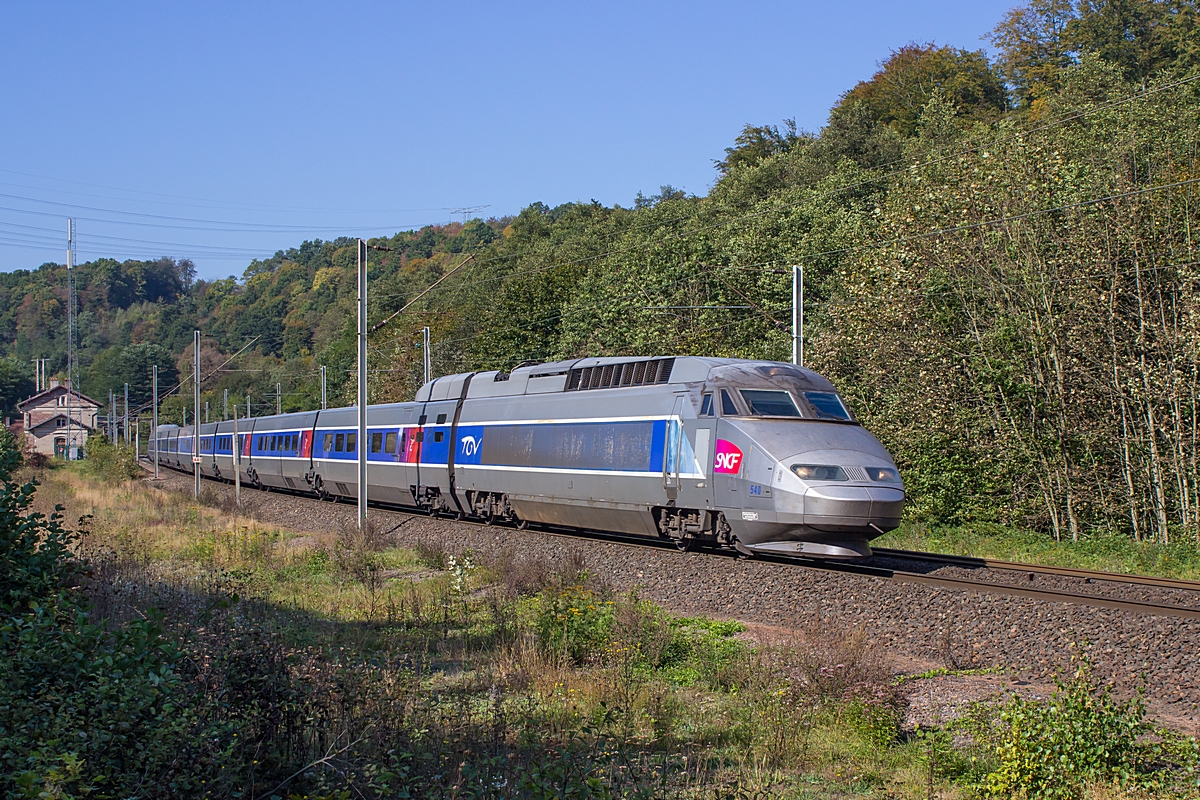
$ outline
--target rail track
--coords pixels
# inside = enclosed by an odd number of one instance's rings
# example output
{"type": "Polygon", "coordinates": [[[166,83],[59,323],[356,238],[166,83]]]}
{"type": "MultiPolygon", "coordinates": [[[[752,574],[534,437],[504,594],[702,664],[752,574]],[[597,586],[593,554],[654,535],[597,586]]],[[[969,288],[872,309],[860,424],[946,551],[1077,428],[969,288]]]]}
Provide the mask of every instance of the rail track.
{"type": "Polygon", "coordinates": [[[914,561],[924,561],[973,569],[983,568],[1029,574],[1032,578],[1041,575],[1055,575],[1082,579],[1088,581],[1099,581],[1200,592],[1200,581],[1166,578],[1072,568],[1038,565],[975,557],[900,550],[885,548],[872,548],[877,557],[892,558],[914,561]]]}
{"type": "MultiPolygon", "coordinates": [[[[877,548],[870,559],[848,562],[778,556],[756,555],[754,561],[802,569],[851,574],[942,589],[1014,596],[1046,602],[1074,604],[1146,615],[1200,620],[1200,581],[1193,581],[1029,564],[944,554],[877,548]],[[1106,583],[1151,590],[1166,591],[1194,602],[1195,607],[1150,599],[1132,599],[1107,596],[1094,590],[1103,588],[1106,583]],[[1066,581],[1074,581],[1093,590],[1076,590],[1064,586],[1048,587],[1029,585],[1050,577],[1066,581]],[[936,574],[935,570],[948,568],[981,573],[973,576],[936,574]],[[907,568],[896,568],[891,562],[911,565],[907,568]],[[1017,575],[1023,576],[1024,585],[1012,580],[1017,575]],[[995,574],[996,580],[983,578],[989,573],[995,574]]],[[[675,543],[642,536],[530,523],[523,530],[557,537],[602,541],[629,546],[678,552],[675,543]]],[[[414,517],[426,517],[426,513],[406,507],[373,502],[370,507],[414,517]]],[[[701,548],[693,552],[701,556],[736,559],[745,557],[732,551],[710,548],[701,548]]],[[[485,528],[488,523],[470,518],[443,517],[447,520],[485,528]]],[[[272,493],[289,494],[320,502],[306,493],[271,488],[272,493]]],[[[495,522],[493,528],[514,527],[495,522]]]]}

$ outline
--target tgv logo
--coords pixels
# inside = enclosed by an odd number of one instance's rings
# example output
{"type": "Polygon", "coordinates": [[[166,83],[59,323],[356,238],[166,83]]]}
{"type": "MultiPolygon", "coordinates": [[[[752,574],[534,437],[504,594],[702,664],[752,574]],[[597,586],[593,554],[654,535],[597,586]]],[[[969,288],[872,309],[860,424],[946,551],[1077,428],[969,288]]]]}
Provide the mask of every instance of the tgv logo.
{"type": "Polygon", "coordinates": [[[715,462],[714,468],[716,473],[735,474],[739,472],[743,456],[742,451],[731,442],[719,438],[716,443],[715,462]]]}
{"type": "Polygon", "coordinates": [[[464,456],[473,456],[478,450],[482,440],[481,436],[478,440],[475,436],[468,435],[461,438],[462,452],[464,456]]]}

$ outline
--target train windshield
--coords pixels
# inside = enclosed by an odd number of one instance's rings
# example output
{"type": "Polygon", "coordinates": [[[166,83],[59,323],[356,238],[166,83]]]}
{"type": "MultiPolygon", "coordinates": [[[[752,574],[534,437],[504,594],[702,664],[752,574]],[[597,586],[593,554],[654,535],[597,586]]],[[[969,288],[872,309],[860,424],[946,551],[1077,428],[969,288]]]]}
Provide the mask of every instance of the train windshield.
{"type": "Polygon", "coordinates": [[[804,397],[822,419],[831,419],[847,421],[851,419],[849,413],[835,392],[807,391],[802,393],[804,397]]]}
{"type": "Polygon", "coordinates": [[[789,392],[781,390],[742,389],[741,393],[752,415],[756,416],[787,417],[798,418],[802,416],[789,392]]]}

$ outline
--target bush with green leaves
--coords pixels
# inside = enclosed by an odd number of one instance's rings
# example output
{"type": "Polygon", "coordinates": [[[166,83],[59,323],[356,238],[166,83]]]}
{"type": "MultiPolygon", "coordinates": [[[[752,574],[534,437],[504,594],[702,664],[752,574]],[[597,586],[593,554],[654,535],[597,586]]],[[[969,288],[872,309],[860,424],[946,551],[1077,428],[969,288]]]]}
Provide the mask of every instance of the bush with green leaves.
{"type": "Polygon", "coordinates": [[[1145,706],[1140,694],[1128,700],[1117,700],[1110,686],[1097,684],[1085,660],[1069,681],[1060,681],[1054,695],[1046,701],[1013,696],[1000,711],[1000,724],[994,743],[998,765],[985,779],[981,789],[987,796],[1008,797],[1019,793],[1031,799],[1064,800],[1081,797],[1088,786],[1096,784],[1136,785],[1145,781],[1155,750],[1139,741],[1149,730],[1145,706]]]}
{"type": "Polygon", "coordinates": [[[114,443],[102,436],[92,436],[88,438],[85,450],[88,467],[97,475],[111,482],[120,482],[138,477],[143,473],[138,464],[134,449],[124,444],[114,443]]]}
{"type": "Polygon", "coordinates": [[[534,623],[537,639],[543,650],[574,663],[581,663],[598,653],[600,648],[608,641],[614,618],[613,603],[590,589],[578,585],[561,588],[547,588],[538,596],[534,623]]]}
{"type": "Polygon", "coordinates": [[[24,459],[21,447],[17,437],[7,428],[0,426],[0,478],[7,480],[12,474],[17,469],[22,465],[24,459]]]}
{"type": "Polygon", "coordinates": [[[171,667],[178,656],[152,618],[114,628],[89,621],[74,587],[88,566],[73,555],[80,533],[64,527],[60,507],[50,517],[30,510],[37,484],[33,481],[20,485],[6,478],[0,488],[0,645],[0,795],[6,797],[129,797],[171,793],[167,787],[187,788],[176,780],[188,716],[177,712],[180,684],[171,667]]]}

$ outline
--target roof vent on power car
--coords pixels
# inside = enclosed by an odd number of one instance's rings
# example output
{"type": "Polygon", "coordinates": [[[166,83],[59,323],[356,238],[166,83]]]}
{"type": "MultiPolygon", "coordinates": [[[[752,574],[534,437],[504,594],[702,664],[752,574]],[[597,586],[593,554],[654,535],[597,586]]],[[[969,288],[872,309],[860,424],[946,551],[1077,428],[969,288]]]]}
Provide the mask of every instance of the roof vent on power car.
{"type": "Polygon", "coordinates": [[[665,358],[632,362],[620,364],[609,364],[573,369],[571,371],[564,391],[577,391],[668,383],[675,358],[665,358]]]}

